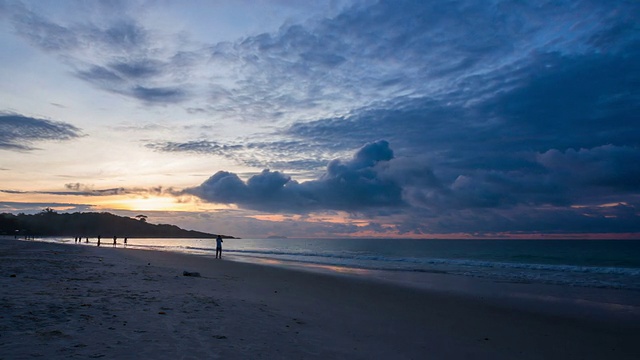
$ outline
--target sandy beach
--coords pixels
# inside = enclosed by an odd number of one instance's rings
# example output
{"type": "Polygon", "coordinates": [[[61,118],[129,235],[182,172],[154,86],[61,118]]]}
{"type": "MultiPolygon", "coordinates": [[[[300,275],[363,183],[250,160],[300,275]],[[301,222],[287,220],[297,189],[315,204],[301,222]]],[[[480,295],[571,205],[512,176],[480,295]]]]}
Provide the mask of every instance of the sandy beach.
{"type": "Polygon", "coordinates": [[[352,277],[300,271],[201,256],[117,248],[58,244],[0,239],[0,359],[65,358],[148,359],[640,359],[640,325],[634,317],[623,319],[568,315],[539,310],[535,307],[509,306],[477,296],[433,289],[416,289],[352,277]],[[201,275],[184,276],[185,271],[201,275]]]}

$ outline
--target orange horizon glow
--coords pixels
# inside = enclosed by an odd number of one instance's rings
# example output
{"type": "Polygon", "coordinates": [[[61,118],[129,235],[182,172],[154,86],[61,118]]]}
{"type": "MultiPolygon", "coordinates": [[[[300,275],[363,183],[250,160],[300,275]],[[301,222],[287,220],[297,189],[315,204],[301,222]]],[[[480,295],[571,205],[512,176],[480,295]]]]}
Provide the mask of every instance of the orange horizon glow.
{"type": "Polygon", "coordinates": [[[122,198],[110,200],[102,201],[94,204],[97,208],[106,210],[111,209],[115,210],[138,211],[156,211],[179,212],[185,212],[214,211],[230,209],[236,208],[230,205],[202,202],[191,199],[184,200],[172,197],[154,196],[156,197],[146,197],[142,198],[138,197],[122,198]]]}
{"type": "MultiPolygon", "coordinates": [[[[231,209],[236,209],[234,205],[219,204],[203,202],[194,197],[152,196],[128,195],[112,195],[99,197],[82,195],[74,196],[74,203],[60,204],[60,199],[61,195],[47,194],[0,194],[0,201],[10,202],[23,204],[36,203],[51,204],[46,206],[56,211],[64,211],[71,210],[80,206],[88,206],[98,211],[156,211],[179,212],[213,211],[231,209]]],[[[64,195],[65,198],[71,195],[64,195]]],[[[12,211],[19,211],[17,208],[12,211]]],[[[11,209],[5,209],[11,211],[11,209]]]]}
{"type": "MultiPolygon", "coordinates": [[[[304,238],[377,238],[462,240],[505,239],[522,240],[526,239],[543,240],[575,240],[579,239],[606,240],[620,239],[625,240],[640,240],[640,233],[510,233],[506,232],[486,233],[402,233],[395,224],[368,219],[351,219],[348,213],[340,212],[329,214],[311,214],[307,215],[289,214],[247,214],[243,216],[260,221],[277,223],[294,222],[313,224],[331,224],[352,226],[355,232],[330,232],[322,231],[312,234],[305,234],[304,238]],[[370,224],[378,224],[377,231],[366,229],[370,224]]],[[[18,194],[2,193],[0,197],[0,201],[28,204],[29,202],[45,204],[50,203],[49,207],[58,212],[71,211],[81,206],[88,206],[92,211],[171,212],[193,213],[198,212],[215,212],[223,210],[241,210],[235,205],[229,205],[204,202],[192,197],[150,196],[129,195],[125,196],[118,195],[99,197],[81,196],[73,197],[78,200],[73,203],[59,204],[60,195],[42,194],[18,194]]],[[[21,212],[19,207],[12,208],[5,207],[4,212],[21,212]]],[[[274,236],[279,234],[271,230],[274,236]]],[[[283,235],[287,235],[285,230],[283,235]]]]}

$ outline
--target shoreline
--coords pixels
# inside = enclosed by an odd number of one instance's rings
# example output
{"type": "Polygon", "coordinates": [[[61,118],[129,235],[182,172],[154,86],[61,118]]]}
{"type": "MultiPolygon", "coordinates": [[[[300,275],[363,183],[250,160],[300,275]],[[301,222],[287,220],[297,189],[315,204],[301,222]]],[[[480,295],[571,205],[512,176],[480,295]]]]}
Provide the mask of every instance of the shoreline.
{"type": "MultiPolygon", "coordinates": [[[[339,276],[177,253],[104,247],[73,246],[49,243],[0,239],[4,314],[0,320],[0,358],[27,358],[35,355],[122,358],[291,358],[391,358],[558,359],[638,358],[636,340],[640,334],[640,327],[633,317],[594,318],[563,314],[562,307],[555,313],[533,305],[540,299],[495,301],[472,291],[465,294],[438,289],[418,289],[349,276],[339,276]],[[198,272],[200,277],[182,276],[183,271],[198,272]]],[[[477,287],[487,287],[485,282],[469,279],[477,287]]]]}
{"type": "Polygon", "coordinates": [[[417,273],[398,271],[374,270],[341,266],[334,266],[259,258],[248,260],[243,257],[231,256],[232,260],[250,264],[277,267],[293,271],[300,271],[345,277],[362,281],[369,281],[421,291],[445,293],[455,296],[482,298],[485,302],[501,307],[508,307],[523,311],[534,310],[551,315],[579,318],[587,318],[591,320],[632,324],[640,324],[640,291],[605,288],[571,287],[562,285],[506,281],[497,281],[490,279],[435,272],[421,272],[417,273]]]}

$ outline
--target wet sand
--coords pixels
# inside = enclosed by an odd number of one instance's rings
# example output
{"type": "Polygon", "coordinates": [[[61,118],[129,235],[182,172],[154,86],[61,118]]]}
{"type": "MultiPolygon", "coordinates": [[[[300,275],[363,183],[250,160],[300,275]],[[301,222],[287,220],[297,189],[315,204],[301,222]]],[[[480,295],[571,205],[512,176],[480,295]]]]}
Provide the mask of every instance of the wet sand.
{"type": "Polygon", "coordinates": [[[533,359],[640,359],[640,324],[635,321],[564,315],[560,312],[539,311],[537,307],[510,306],[478,296],[434,289],[417,289],[345,276],[299,271],[193,255],[104,247],[0,239],[0,359],[62,358],[153,359],[533,359]],[[183,276],[185,270],[201,276],[183,276]]]}

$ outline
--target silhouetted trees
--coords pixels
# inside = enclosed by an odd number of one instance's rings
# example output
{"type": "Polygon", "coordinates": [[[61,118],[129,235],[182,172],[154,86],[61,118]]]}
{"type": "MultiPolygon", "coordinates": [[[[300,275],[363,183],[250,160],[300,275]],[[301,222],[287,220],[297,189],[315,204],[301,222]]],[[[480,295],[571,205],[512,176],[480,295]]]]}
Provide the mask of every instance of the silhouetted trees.
{"type": "Polygon", "coordinates": [[[175,225],[163,224],[148,224],[146,215],[137,215],[136,219],[118,216],[110,213],[77,213],[58,213],[49,207],[37,214],[27,215],[22,213],[17,215],[6,213],[0,214],[0,234],[6,235],[51,236],[89,237],[106,236],[139,237],[192,238],[196,237],[207,238],[215,238],[214,234],[182,229],[175,225]]]}

